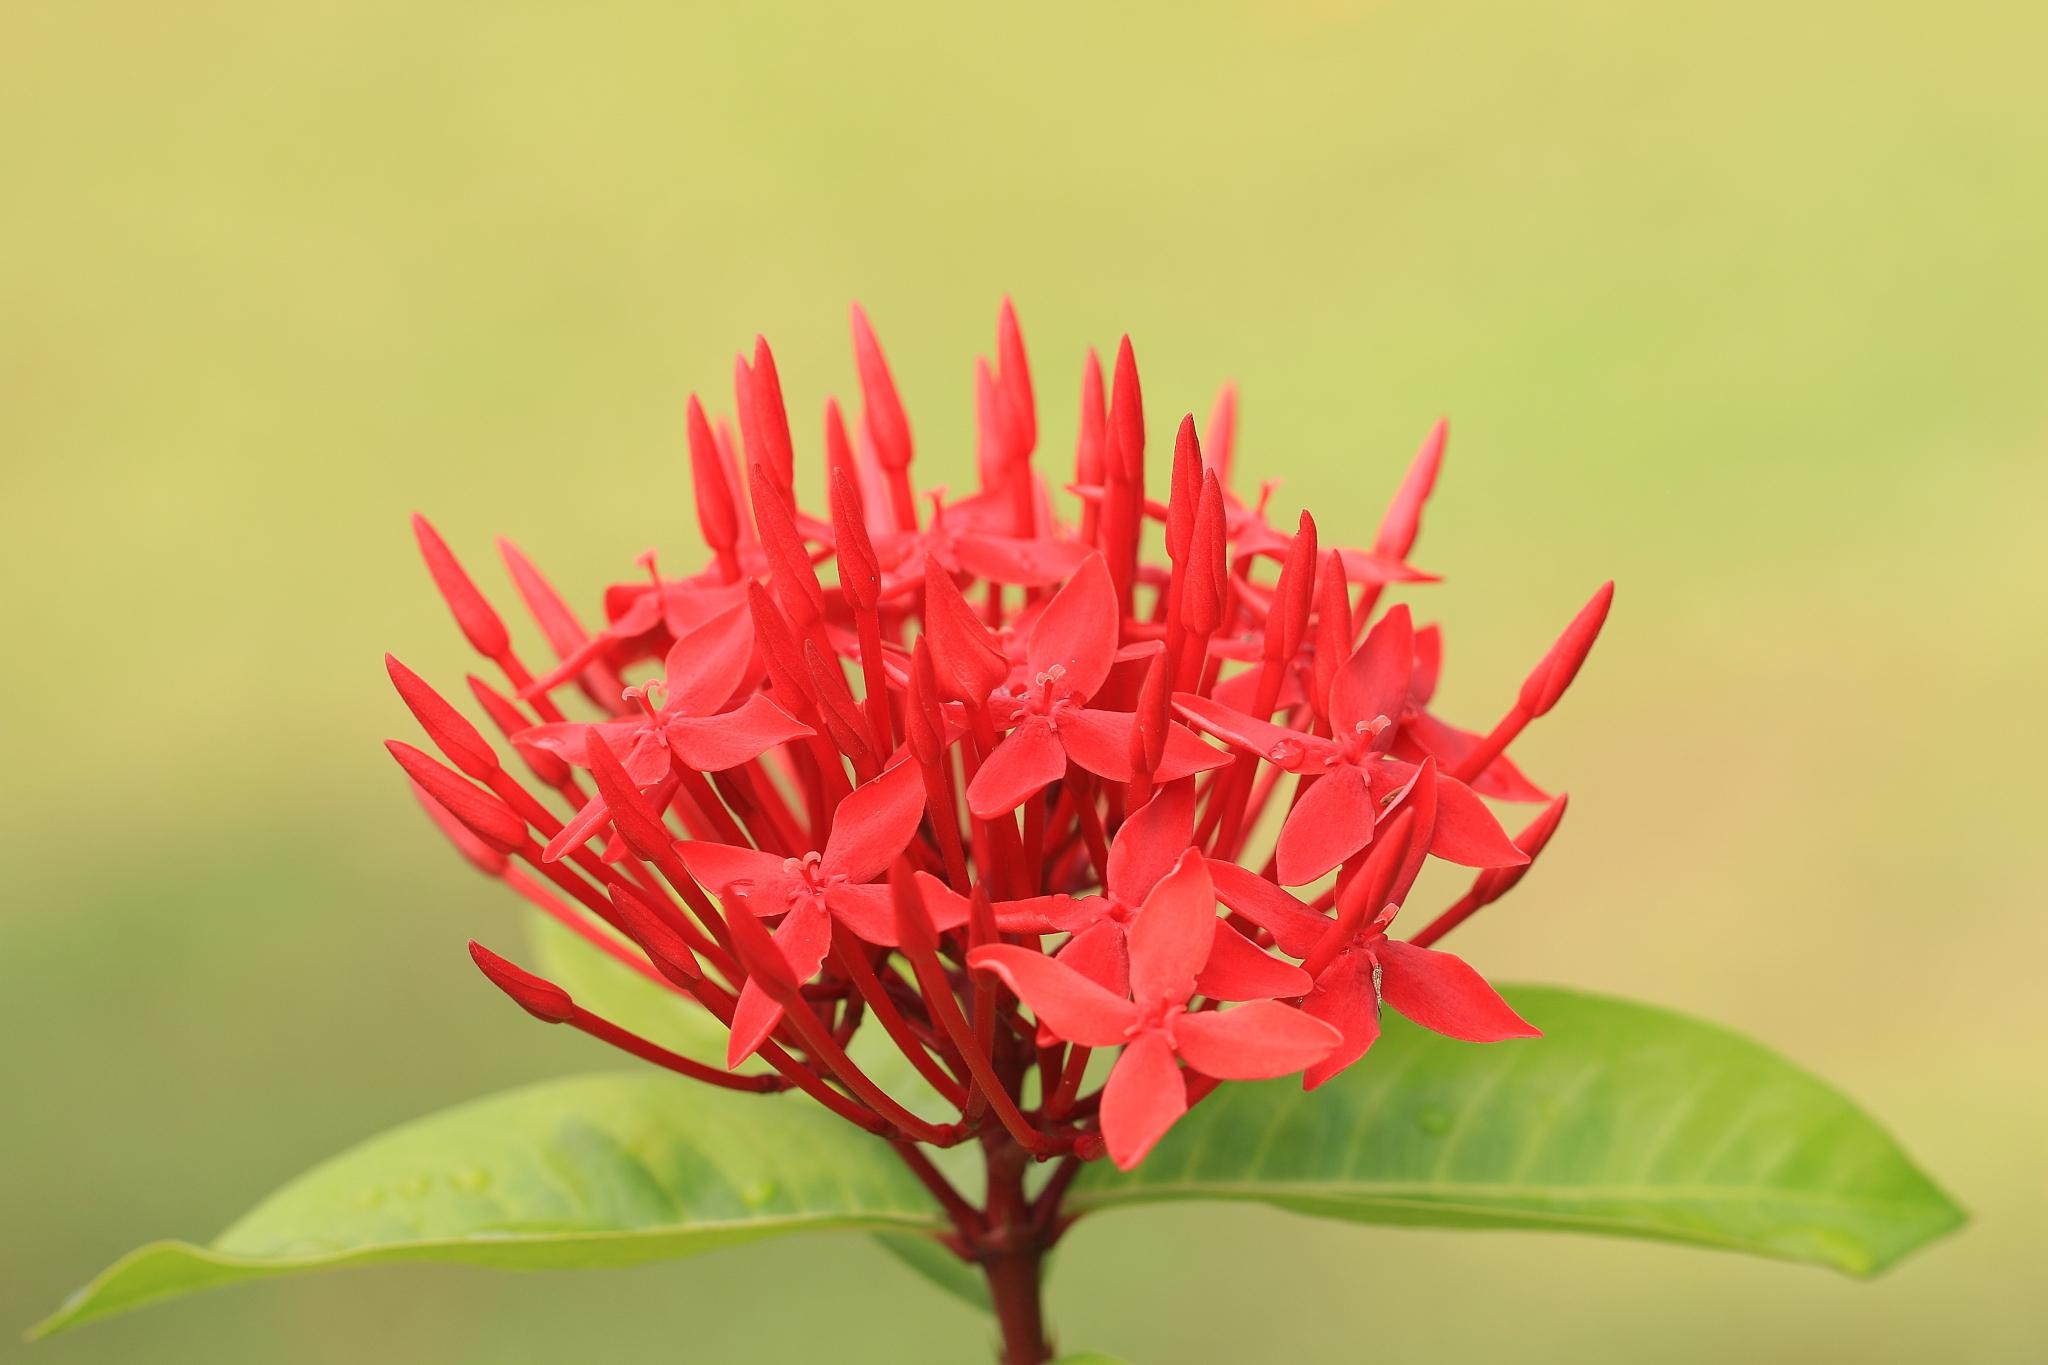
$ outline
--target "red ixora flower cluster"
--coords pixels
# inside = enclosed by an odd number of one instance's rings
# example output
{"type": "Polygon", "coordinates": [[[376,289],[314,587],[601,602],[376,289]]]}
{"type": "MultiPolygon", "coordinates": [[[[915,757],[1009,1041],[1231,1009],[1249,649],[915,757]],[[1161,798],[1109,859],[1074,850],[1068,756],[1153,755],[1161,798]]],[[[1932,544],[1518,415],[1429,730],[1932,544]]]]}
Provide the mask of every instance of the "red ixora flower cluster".
{"type": "Polygon", "coordinates": [[[532,779],[514,776],[479,730],[395,659],[391,678],[443,758],[391,742],[428,813],[477,866],[649,981],[694,999],[731,1030],[725,1065],[678,1055],[583,1008],[561,989],[473,943],[477,965],[523,1008],[671,1070],[735,1090],[800,1089],[854,1124],[892,1139],[956,1216],[964,1210],[916,1146],[1009,1140],[1031,1157],[1135,1163],[1218,1082],[1302,1073],[1312,1089],[1360,1060],[1377,1038],[1383,1004],[1445,1035],[1481,1043],[1536,1034],[1469,965],[1430,945],[1518,882],[1564,813],[1503,751],[1566,690],[1604,622],[1611,584],[1571,621],[1488,732],[1465,731],[1433,714],[1441,636],[1380,599],[1389,586],[1430,580],[1407,562],[1445,447],[1439,424],[1412,463],[1369,549],[1323,548],[1307,513],[1287,532],[1231,489],[1236,402],[1226,387],[1205,431],[1181,420],[1164,489],[1148,488],[1139,375],[1126,338],[1108,386],[1093,352],[1084,366],[1071,521],[1061,521],[1040,468],[1034,389],[1013,310],[1004,304],[994,359],[977,367],[979,490],[958,500],[912,483],[912,428],[866,317],[852,314],[863,410],[851,430],[836,402],[824,410],[827,516],[798,504],[794,447],[775,365],[765,341],[735,367],[738,437],[691,398],[687,424],[696,516],[710,563],[686,578],[647,572],[605,591],[603,628],[590,632],[519,550],[502,544],[506,566],[556,661],[536,675],[497,614],[428,522],[415,522],[429,570],[468,640],[502,677],[467,679],[475,699],[532,779]],[[1471,891],[1406,941],[1388,932],[1429,856],[1478,870],[1471,891]],[[892,1094],[848,1053],[854,1030],[872,1020],[921,1076],[919,1096],[892,1094]],[[1519,836],[1507,835],[1488,801],[1542,805],[1519,836]]]}

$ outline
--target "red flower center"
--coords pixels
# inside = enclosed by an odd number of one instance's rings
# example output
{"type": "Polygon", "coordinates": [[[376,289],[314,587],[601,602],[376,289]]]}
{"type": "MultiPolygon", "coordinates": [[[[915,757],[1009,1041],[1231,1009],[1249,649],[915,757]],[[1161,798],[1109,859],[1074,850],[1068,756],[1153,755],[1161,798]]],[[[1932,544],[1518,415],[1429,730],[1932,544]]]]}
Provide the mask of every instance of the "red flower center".
{"type": "Polygon", "coordinates": [[[1080,705],[1085,699],[1078,695],[1067,681],[1067,671],[1063,665],[1056,664],[1037,674],[1030,683],[1012,684],[1010,691],[1020,714],[1033,714],[1053,718],[1062,710],[1080,705]]]}

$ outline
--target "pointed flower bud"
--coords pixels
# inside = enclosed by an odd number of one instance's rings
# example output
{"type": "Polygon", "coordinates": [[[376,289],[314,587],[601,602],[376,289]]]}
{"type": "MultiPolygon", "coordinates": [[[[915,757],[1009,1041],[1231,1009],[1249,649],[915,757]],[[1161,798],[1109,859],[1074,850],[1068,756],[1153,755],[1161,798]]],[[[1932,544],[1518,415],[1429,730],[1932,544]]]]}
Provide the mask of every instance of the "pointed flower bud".
{"type": "Polygon", "coordinates": [[[548,1023],[564,1023],[576,1018],[577,1008],[568,993],[552,983],[521,968],[472,940],[469,944],[469,952],[476,965],[492,983],[535,1018],[548,1023]]]}
{"type": "Polygon", "coordinates": [[[696,517],[706,545],[722,555],[730,554],[738,543],[740,529],[738,512],[717,443],[698,397],[692,393],[688,401],[687,432],[696,517]]]}
{"type": "Polygon", "coordinates": [[[1022,453],[1027,455],[1036,445],[1035,401],[1026,353],[1012,300],[1006,297],[1000,307],[998,331],[998,371],[1007,413],[1022,453]]]}
{"type": "Polygon", "coordinates": [[[476,837],[499,852],[514,853],[526,846],[528,839],[526,821],[495,795],[481,790],[412,745],[392,739],[385,746],[412,780],[476,837]]]}
{"type": "Polygon", "coordinates": [[[472,647],[482,656],[496,660],[509,653],[509,637],[500,617],[485,599],[432,525],[422,515],[414,514],[413,526],[418,544],[436,586],[472,647]]]}
{"type": "Polygon", "coordinates": [[[799,632],[805,632],[824,615],[823,590],[788,505],[777,494],[768,470],[758,463],[750,468],[750,483],[757,529],[770,565],[770,577],[777,601],[799,632]]]}
{"type": "Polygon", "coordinates": [[[622,882],[612,881],[606,886],[621,925],[661,974],[675,984],[687,988],[702,978],[702,970],[686,943],[666,922],[642,894],[622,882]]]}
{"type": "Polygon", "coordinates": [[[945,727],[940,705],[940,691],[936,676],[929,636],[919,636],[914,645],[905,723],[909,743],[919,762],[929,766],[941,762],[945,749],[945,727]]]}
{"type": "Polygon", "coordinates": [[[833,469],[830,497],[835,546],[842,590],[857,609],[866,613],[877,610],[881,581],[880,565],[867,530],[859,492],[848,469],[833,469]]]}
{"type": "Polygon", "coordinates": [[[911,464],[913,452],[910,426],[886,360],[866,315],[856,303],[852,308],[852,326],[864,408],[864,420],[874,440],[878,457],[886,468],[900,470],[911,464]]]}
{"type": "Polygon", "coordinates": [[[481,840],[416,782],[409,784],[422,809],[463,856],[488,877],[502,877],[509,866],[509,856],[481,840]]]}
{"type": "Polygon", "coordinates": [[[1519,709],[1532,718],[1543,716],[1556,704],[1573,680],[1598,637],[1611,605],[1614,584],[1610,581],[1601,587],[1575,617],[1523,684],[1519,696],[1519,709]]]}
{"type": "Polygon", "coordinates": [[[636,856],[649,863],[659,863],[669,859],[673,838],[658,814],[650,805],[608,744],[597,743],[587,746],[592,776],[615,829],[636,856]]]}
{"type": "Polygon", "coordinates": [[[1009,662],[1002,649],[965,600],[949,573],[934,560],[929,560],[925,572],[925,638],[930,641],[936,677],[945,696],[977,707],[1009,677],[1009,662]]]}
{"type": "Polygon", "coordinates": [[[501,768],[495,753],[474,726],[420,677],[393,656],[387,653],[385,660],[389,677],[400,696],[428,736],[450,762],[468,776],[486,782],[501,768]]]}
{"type": "Polygon", "coordinates": [[[1271,607],[1266,618],[1262,653],[1269,662],[1278,663],[1293,659],[1305,634],[1313,605],[1314,572],[1317,559],[1316,526],[1311,516],[1305,511],[1300,514],[1297,533],[1290,543],[1279,574],[1271,607]]]}
{"type": "Polygon", "coordinates": [[[1202,493],[1202,456],[1193,418],[1190,414],[1184,416],[1177,432],[1171,474],[1167,518],[1166,542],[1168,558],[1177,566],[1185,564],[1193,541],[1197,509],[1202,493]]]}
{"type": "Polygon", "coordinates": [[[533,723],[510,699],[498,692],[482,679],[472,674],[465,679],[479,705],[508,739],[538,780],[551,787],[558,787],[568,780],[572,771],[571,767],[557,755],[530,743],[523,743],[512,737],[532,727],[533,723]]]}

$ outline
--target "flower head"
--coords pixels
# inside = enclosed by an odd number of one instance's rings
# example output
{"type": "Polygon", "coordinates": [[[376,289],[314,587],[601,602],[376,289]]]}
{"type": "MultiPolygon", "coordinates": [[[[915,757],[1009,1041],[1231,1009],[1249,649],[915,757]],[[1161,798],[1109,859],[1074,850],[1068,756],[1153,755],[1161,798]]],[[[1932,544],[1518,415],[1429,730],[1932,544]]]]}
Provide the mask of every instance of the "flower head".
{"type": "Polygon", "coordinates": [[[822,514],[808,510],[779,372],[764,340],[736,360],[731,421],[691,398],[685,427],[702,567],[672,577],[651,556],[602,596],[602,626],[589,631],[522,551],[502,547],[514,583],[552,657],[531,667],[498,611],[432,525],[415,522],[428,571],[465,637],[495,673],[470,689],[533,783],[506,767],[490,739],[422,679],[392,659],[392,682],[442,758],[395,740],[390,747],[435,823],[472,864],[662,989],[695,999],[731,1030],[723,1060],[680,1056],[583,1007],[566,990],[478,946],[478,967],[526,1010],[693,1079],[745,1090],[799,1089],[850,1122],[906,1146],[999,1137],[1030,1156],[1137,1162],[1218,1083],[1301,1073],[1314,1088],[1367,1055],[1387,1005],[1436,1031],[1481,1043],[1535,1034],[1469,965],[1431,945],[1518,883],[1564,813],[1505,753],[1526,726],[1557,705],[1605,622],[1612,588],[1596,593],[1484,729],[1464,729],[1435,714],[1442,634],[1383,595],[1434,578],[1409,562],[1447,444],[1441,423],[1426,438],[1369,545],[1328,546],[1306,512],[1288,530],[1270,514],[1274,485],[1239,493],[1236,391],[1219,396],[1204,438],[1191,415],[1178,424],[1165,483],[1149,485],[1142,389],[1128,338],[1108,371],[1088,356],[1071,476],[1047,477],[1035,385],[1015,312],[1006,302],[976,381],[976,487],[961,497],[918,485],[909,412],[866,315],[852,314],[859,409],[825,405],[822,514]],[[1428,858],[1478,869],[1473,889],[1407,942],[1391,934],[1428,858]],[[892,1093],[847,1048],[860,1029],[881,1030],[915,1070],[914,1093],[892,1093]],[[1512,839],[1490,803],[1549,803],[1512,839]],[[1116,1049],[1105,1083],[1090,1091],[1092,1053],[1116,1049]]]}

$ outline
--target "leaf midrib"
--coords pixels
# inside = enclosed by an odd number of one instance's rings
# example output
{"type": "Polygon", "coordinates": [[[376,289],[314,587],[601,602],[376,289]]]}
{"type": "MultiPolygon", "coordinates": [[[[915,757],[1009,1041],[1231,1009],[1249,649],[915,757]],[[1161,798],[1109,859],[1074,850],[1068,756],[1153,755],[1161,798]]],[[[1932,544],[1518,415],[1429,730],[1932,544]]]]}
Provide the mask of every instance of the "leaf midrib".
{"type": "MultiPolygon", "coordinates": [[[[1261,1199],[1306,1194],[1364,1202],[1385,1198],[1436,1207],[1458,1207],[1460,1202],[1444,1199],[1437,1192],[1446,1187],[1427,1182],[1215,1181],[1144,1183],[1141,1178],[1114,1190],[1075,1190],[1069,1201],[1074,1208],[1109,1208],[1121,1203],[1162,1198],[1226,1198],[1261,1199]]],[[[1812,1191],[1802,1192],[1774,1186],[1718,1185],[1546,1185],[1521,1182],[1489,1183],[1460,1180],[1452,1187],[1462,1194],[1480,1194],[1507,1199],[1613,1200],[1668,1201],[1674,1198],[1724,1201],[1731,1198],[1766,1198],[1775,1202],[1878,1209],[1926,1207],[1921,1200],[1812,1191]]],[[[1482,1213],[1498,1206],[1471,1202],[1469,1210],[1482,1213]]]]}

